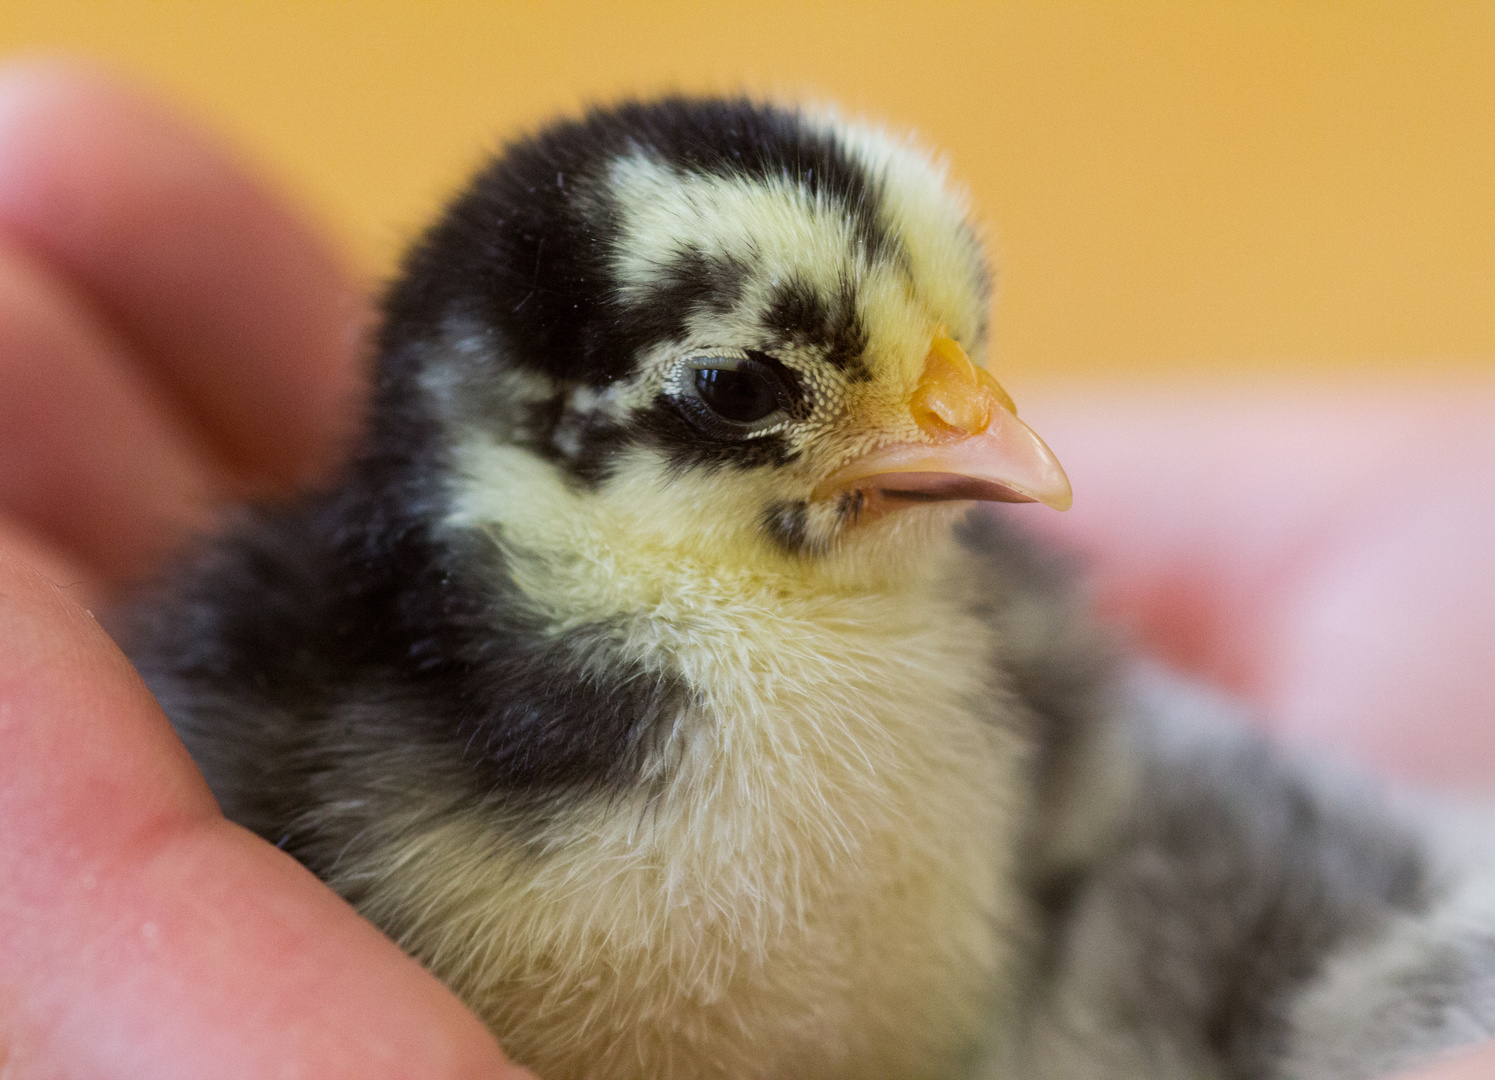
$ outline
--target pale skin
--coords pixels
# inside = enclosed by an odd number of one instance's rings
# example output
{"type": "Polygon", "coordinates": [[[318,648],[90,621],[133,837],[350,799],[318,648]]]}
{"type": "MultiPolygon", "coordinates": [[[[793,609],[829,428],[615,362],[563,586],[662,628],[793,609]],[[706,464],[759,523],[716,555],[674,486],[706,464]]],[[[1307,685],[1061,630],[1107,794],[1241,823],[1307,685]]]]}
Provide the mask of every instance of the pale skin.
{"type": "MultiPolygon", "coordinates": [[[[361,393],[360,344],[371,319],[368,304],[320,238],[202,133],[155,105],[91,75],[35,66],[0,73],[0,867],[0,1073],[20,1077],[521,1078],[456,999],[292,860],[222,818],[196,769],[123,657],[90,616],[235,497],[283,490],[325,473],[346,446],[361,393]]],[[[1495,664],[1476,663],[1492,639],[1495,584],[1495,436],[1488,434],[1495,393],[1473,382],[1450,390],[1310,397],[1299,408],[1314,452],[1253,421],[1260,412],[1201,394],[1146,400],[1073,395],[1037,402],[1024,413],[1058,451],[1076,484],[1076,508],[1067,519],[1033,506],[1033,517],[1091,558],[1106,611],[1125,611],[1140,640],[1185,666],[1227,682],[1260,705],[1283,735],[1327,743],[1394,772],[1475,789],[1495,782],[1495,735],[1478,704],[1495,699],[1495,664]],[[1439,478],[1400,476],[1387,462],[1398,444],[1448,446],[1439,478]]],[[[1495,1073],[1494,1045],[1418,1077],[1449,1080],[1495,1073]]]]}

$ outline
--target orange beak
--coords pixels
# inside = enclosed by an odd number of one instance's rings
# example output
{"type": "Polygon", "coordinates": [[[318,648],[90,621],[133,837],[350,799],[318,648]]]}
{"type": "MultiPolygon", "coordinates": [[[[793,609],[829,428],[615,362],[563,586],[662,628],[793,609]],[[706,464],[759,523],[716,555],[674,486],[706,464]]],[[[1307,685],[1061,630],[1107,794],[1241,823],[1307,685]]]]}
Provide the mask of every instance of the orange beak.
{"type": "Polygon", "coordinates": [[[962,348],[940,328],[931,346],[922,376],[910,400],[911,413],[925,440],[884,446],[847,464],[826,480],[814,494],[819,499],[847,492],[861,492],[863,514],[875,516],[911,503],[953,500],[1041,502],[1060,511],[1068,509],[1073,499],[1069,481],[1055,456],[1032,429],[1018,419],[1012,400],[988,372],[974,366],[962,348]]]}

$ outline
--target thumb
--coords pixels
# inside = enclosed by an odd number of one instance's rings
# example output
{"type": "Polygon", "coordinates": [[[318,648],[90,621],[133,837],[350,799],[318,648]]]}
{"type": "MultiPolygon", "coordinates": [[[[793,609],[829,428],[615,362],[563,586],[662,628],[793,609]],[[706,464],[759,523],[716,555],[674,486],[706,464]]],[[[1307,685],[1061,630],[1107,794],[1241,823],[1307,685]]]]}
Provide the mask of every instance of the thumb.
{"type": "Polygon", "coordinates": [[[0,554],[0,866],[0,1061],[7,1076],[159,1077],[518,1078],[487,1032],[440,984],[289,857],[222,818],[203,780],[142,682],[92,617],[43,577],[0,554]]]}

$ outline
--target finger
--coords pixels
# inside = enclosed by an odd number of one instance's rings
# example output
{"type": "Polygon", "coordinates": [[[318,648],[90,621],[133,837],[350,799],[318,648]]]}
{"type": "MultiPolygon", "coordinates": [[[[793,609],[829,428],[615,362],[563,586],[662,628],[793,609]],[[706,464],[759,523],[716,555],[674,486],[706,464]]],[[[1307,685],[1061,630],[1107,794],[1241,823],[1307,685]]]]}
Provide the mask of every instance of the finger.
{"type": "Polygon", "coordinates": [[[206,519],[210,507],[229,487],[209,456],[192,438],[122,344],[112,338],[83,303],[33,259],[0,243],[0,478],[0,510],[104,581],[118,582],[139,575],[206,519]]]}
{"type": "Polygon", "coordinates": [[[0,862],[8,868],[0,878],[0,1030],[7,1074],[136,1077],[262,1076],[495,1078],[515,1076],[482,1026],[432,978],[287,856],[221,818],[201,777],[133,670],[88,615],[36,575],[0,558],[0,862]]]}
{"type": "Polygon", "coordinates": [[[0,229],[67,280],[116,330],[235,471],[258,487],[292,484],[329,465],[340,449],[359,384],[355,351],[368,311],[331,254],[292,214],[205,136],[158,106],[99,77],[52,64],[14,68],[0,79],[0,229]]]}
{"type": "Polygon", "coordinates": [[[0,515],[0,556],[27,567],[65,593],[81,606],[91,608],[102,601],[103,588],[95,575],[18,522],[0,515]]]}

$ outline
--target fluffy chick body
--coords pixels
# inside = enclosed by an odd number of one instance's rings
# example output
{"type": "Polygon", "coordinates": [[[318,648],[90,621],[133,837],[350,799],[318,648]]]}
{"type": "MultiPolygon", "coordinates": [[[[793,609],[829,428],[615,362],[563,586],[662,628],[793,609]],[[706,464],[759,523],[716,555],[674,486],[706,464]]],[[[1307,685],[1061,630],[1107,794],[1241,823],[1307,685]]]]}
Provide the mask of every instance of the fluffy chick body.
{"type": "Polygon", "coordinates": [[[327,876],[334,885],[359,896],[360,908],[451,982],[503,1037],[511,1052],[549,1076],[732,1076],[748,1062],[754,1076],[951,1076],[988,1031],[999,986],[1014,984],[1012,937],[1026,923],[1010,866],[1025,813],[1021,742],[990,715],[993,633],[957,601],[948,561],[879,596],[827,593],[790,574],[694,561],[678,552],[586,549],[571,581],[543,575],[570,595],[538,597],[554,619],[615,626],[618,651],[648,668],[678,671],[691,690],[662,724],[631,790],[596,794],[528,829],[523,846],[485,813],[469,813],[434,831],[408,828],[327,876]]]}
{"type": "MultiPolygon", "coordinates": [[[[519,1060],[551,1080],[575,1077],[950,1077],[984,1067],[1001,1076],[1335,1076],[1297,1065],[1344,1016],[1310,1014],[1318,968],[1353,943],[1380,942],[1465,891],[1432,889],[1435,860],[1397,823],[1366,840],[1362,821],[1238,736],[1192,758],[1158,706],[1121,686],[1055,573],[988,517],[961,524],[968,502],[918,503],[871,521],[857,492],[822,493],[842,465],[895,442],[928,439],[910,412],[934,339],[984,359],[989,275],[963,203],[921,152],[865,127],[745,102],[666,102],[593,114],[510,147],[415,248],[387,302],[369,439],[336,489],[292,507],[259,511],[202,551],[134,615],[131,651],[230,815],[290,850],[459,992],[519,1060]],[[1263,808],[1262,798],[1311,807],[1314,827],[1263,808]],[[1227,763],[1219,782],[1200,790],[1201,762],[1227,763]],[[1225,960],[1267,955],[1243,982],[1225,960]],[[711,379],[727,380],[726,413],[713,413],[711,379]]],[[[1447,1044],[1422,1028],[1395,1051],[1447,1044]]]]}

